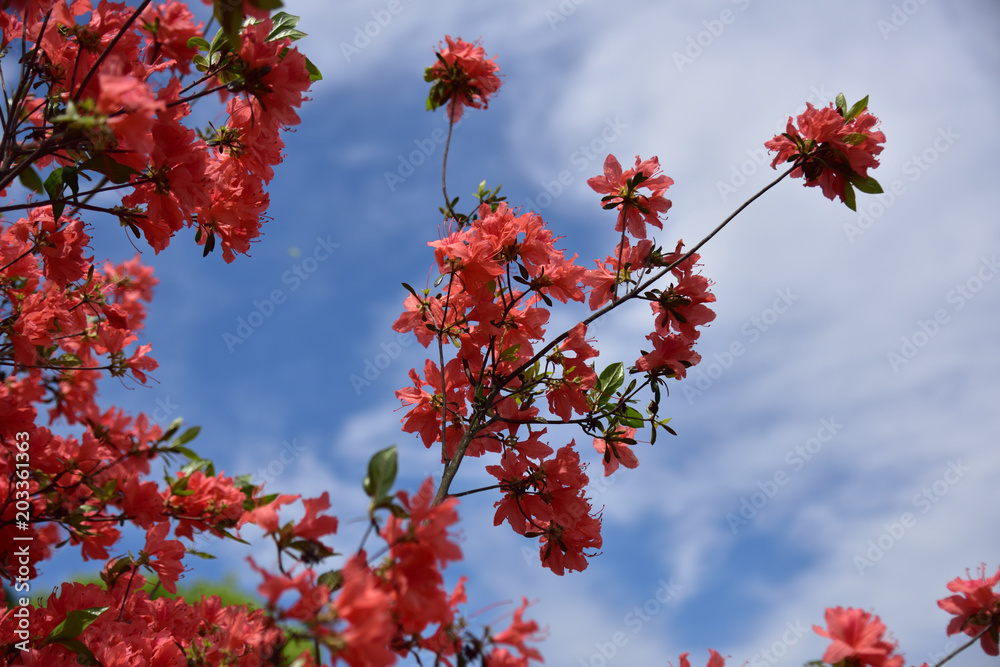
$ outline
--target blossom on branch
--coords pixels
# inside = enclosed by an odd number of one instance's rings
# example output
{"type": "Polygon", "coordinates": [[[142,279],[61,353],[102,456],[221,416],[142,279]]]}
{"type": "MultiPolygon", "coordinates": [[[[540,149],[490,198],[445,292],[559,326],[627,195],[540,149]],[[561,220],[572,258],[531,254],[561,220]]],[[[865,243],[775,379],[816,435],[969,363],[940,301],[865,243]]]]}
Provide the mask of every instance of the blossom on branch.
{"type": "Polygon", "coordinates": [[[607,194],[602,199],[602,206],[606,209],[617,209],[619,213],[615,230],[619,232],[626,231],[637,239],[646,239],[646,223],[662,229],[662,223],[659,218],[659,214],[666,214],[673,203],[663,196],[667,188],[674,184],[674,180],[661,174],[659,162],[656,156],[643,161],[637,155],[634,168],[623,171],[620,162],[610,153],[604,163],[603,175],[593,177],[587,180],[587,184],[598,193],[607,194]],[[638,193],[639,188],[649,190],[649,194],[643,195],[638,193]]]}
{"type": "Polygon", "coordinates": [[[852,210],[856,209],[854,187],[864,192],[876,194],[883,192],[877,181],[868,175],[868,170],[879,166],[877,156],[882,152],[885,135],[877,129],[880,120],[867,111],[867,96],[849,109],[840,94],[836,108],[832,103],[824,108],[817,108],[807,103],[806,111],[799,115],[795,122],[789,117],[785,132],[764,143],[767,150],[777,153],[771,165],[776,169],[778,164],[788,162],[796,164],[791,176],[804,178],[806,187],[820,186],[824,195],[831,200],[836,196],[852,210]]]}
{"type": "Polygon", "coordinates": [[[988,655],[997,656],[1000,652],[998,645],[998,627],[1000,627],[1000,594],[995,590],[1000,579],[1000,569],[992,576],[986,577],[985,564],[980,567],[978,579],[967,573],[967,579],[957,578],[948,584],[947,589],[957,594],[938,601],[938,607],[954,615],[947,628],[947,634],[952,635],[963,632],[969,636],[975,636],[987,628],[991,628],[981,637],[981,646],[988,655]]]}
{"type": "Polygon", "coordinates": [[[827,629],[814,625],[813,628],[816,633],[833,641],[824,654],[823,662],[834,664],[852,657],[858,665],[872,667],[902,667],[904,660],[902,656],[894,655],[897,645],[883,639],[886,628],[878,617],[859,609],[835,607],[827,609],[825,615],[827,629]]]}
{"type": "Polygon", "coordinates": [[[485,50],[478,42],[468,43],[459,38],[454,40],[449,36],[445,36],[447,46],[436,52],[437,62],[425,71],[424,79],[428,82],[435,82],[431,89],[427,102],[427,110],[433,110],[446,103],[448,104],[447,112],[451,122],[460,121],[465,106],[478,109],[488,107],[489,97],[497,92],[501,84],[497,73],[499,69],[494,61],[496,56],[487,60],[485,50]]]}

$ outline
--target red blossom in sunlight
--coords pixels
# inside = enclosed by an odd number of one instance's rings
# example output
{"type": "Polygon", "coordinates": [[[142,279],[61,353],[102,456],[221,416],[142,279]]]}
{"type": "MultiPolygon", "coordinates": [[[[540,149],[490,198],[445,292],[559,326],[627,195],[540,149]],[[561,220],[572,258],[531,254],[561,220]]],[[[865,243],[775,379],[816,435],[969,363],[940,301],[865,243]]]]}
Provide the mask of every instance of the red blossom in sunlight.
{"type": "Polygon", "coordinates": [[[605,209],[617,209],[619,213],[615,229],[619,232],[626,231],[637,239],[646,239],[646,223],[662,229],[662,223],[659,218],[659,214],[665,214],[673,204],[663,196],[666,190],[674,183],[672,179],[661,174],[658,160],[655,156],[643,162],[637,155],[634,168],[623,171],[620,162],[610,153],[604,163],[604,174],[587,179],[587,184],[596,192],[607,195],[602,199],[602,204],[605,209]],[[649,194],[643,195],[638,193],[639,188],[649,190],[649,194]]]}
{"type": "Polygon", "coordinates": [[[866,105],[851,116],[851,110],[835,107],[833,103],[821,109],[807,103],[806,110],[794,120],[789,116],[786,132],[766,142],[765,147],[776,154],[772,163],[775,169],[779,163],[794,162],[797,167],[790,173],[794,177],[804,177],[806,186],[820,186],[824,195],[831,200],[836,196],[853,209],[854,195],[852,185],[869,192],[881,192],[881,188],[869,178],[868,171],[880,165],[877,156],[882,152],[885,135],[877,129],[880,120],[867,111],[867,97],[858,104],[866,105]]]}
{"type": "MultiPolygon", "coordinates": [[[[710,657],[706,667],[724,667],[725,661],[723,657],[714,649],[709,649],[710,657]]],[[[680,667],[691,667],[689,659],[688,660],[689,652],[684,652],[679,657],[680,667]]]]}
{"type": "Polygon", "coordinates": [[[593,443],[595,450],[602,455],[602,460],[604,467],[604,475],[609,476],[618,469],[620,464],[631,469],[637,468],[639,462],[632,448],[636,429],[631,427],[618,426],[614,433],[607,434],[602,438],[594,438],[593,443]]]}
{"type": "Polygon", "coordinates": [[[169,540],[165,539],[170,529],[170,523],[165,521],[157,524],[148,530],[144,552],[150,558],[149,565],[159,576],[160,582],[169,593],[176,594],[176,583],[180,575],[185,570],[181,561],[186,551],[184,546],[179,540],[169,540]]]}
{"type": "Polygon", "coordinates": [[[947,630],[948,635],[963,633],[974,637],[988,627],[993,627],[981,637],[981,646],[988,655],[997,656],[1000,652],[997,629],[1000,624],[1000,594],[995,590],[1000,579],[1000,568],[994,575],[987,577],[985,563],[980,568],[978,577],[974,578],[968,573],[965,579],[957,578],[948,583],[948,590],[958,594],[937,601],[938,607],[956,616],[950,620],[947,630]]]}
{"type": "Polygon", "coordinates": [[[153,64],[160,59],[171,61],[170,67],[181,75],[189,72],[192,59],[199,52],[196,48],[188,46],[188,41],[194,37],[201,37],[202,22],[194,23],[194,17],[185,4],[176,0],[167,0],[159,4],[150,5],[143,11],[138,28],[141,33],[147,36],[150,42],[146,50],[148,64],[153,64]]]}
{"type": "Polygon", "coordinates": [[[527,646],[525,642],[530,641],[538,641],[542,638],[539,629],[538,623],[534,621],[523,621],[523,614],[529,604],[527,598],[522,598],[522,605],[513,612],[513,619],[507,628],[493,636],[493,643],[498,644],[504,644],[516,648],[521,656],[515,658],[506,648],[497,647],[485,662],[490,667],[498,667],[510,665],[527,665],[528,659],[543,661],[542,655],[536,648],[527,646]]]}
{"type": "Polygon", "coordinates": [[[464,107],[477,108],[484,108],[488,106],[489,97],[497,92],[501,84],[497,74],[499,67],[494,63],[495,57],[486,60],[486,51],[478,42],[468,43],[459,38],[453,39],[447,35],[445,39],[447,45],[436,53],[438,60],[425,71],[425,81],[429,82],[434,81],[428,100],[428,109],[434,109],[446,103],[448,104],[447,112],[451,121],[456,122],[460,120],[463,114],[464,107]]]}
{"type": "Polygon", "coordinates": [[[321,537],[336,532],[338,528],[338,519],[333,516],[320,516],[319,513],[330,508],[329,492],[324,492],[320,497],[302,499],[306,510],[305,516],[296,524],[293,530],[296,536],[310,540],[317,540],[321,537]]]}
{"type": "Polygon", "coordinates": [[[878,617],[859,609],[835,607],[827,609],[825,615],[827,629],[814,625],[813,629],[818,634],[833,640],[823,656],[823,662],[834,664],[846,658],[854,658],[859,664],[874,667],[902,667],[904,661],[902,656],[893,655],[897,645],[883,639],[886,628],[878,617]]]}

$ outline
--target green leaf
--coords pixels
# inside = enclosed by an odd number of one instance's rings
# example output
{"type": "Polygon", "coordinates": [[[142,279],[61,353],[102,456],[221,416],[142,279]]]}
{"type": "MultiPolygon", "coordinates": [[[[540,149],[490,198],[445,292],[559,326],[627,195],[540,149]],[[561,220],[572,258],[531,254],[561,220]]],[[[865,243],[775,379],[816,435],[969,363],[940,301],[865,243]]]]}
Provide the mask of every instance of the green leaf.
{"type": "MultiPolygon", "coordinates": [[[[206,476],[215,476],[214,465],[211,460],[202,458],[194,459],[179,470],[189,476],[194,472],[199,470],[203,471],[206,476]]],[[[179,481],[187,480],[186,477],[179,481]]],[[[185,491],[187,491],[186,484],[185,485],[185,491]]],[[[173,493],[177,493],[176,488],[173,493]]]]}
{"type": "Polygon", "coordinates": [[[213,0],[214,15],[220,26],[220,32],[233,50],[239,49],[241,43],[240,34],[243,22],[243,7],[242,2],[233,2],[229,0],[213,0]]]}
{"type": "Polygon", "coordinates": [[[123,184],[128,182],[132,175],[139,173],[136,169],[122,164],[112,159],[105,153],[98,153],[80,165],[78,169],[95,171],[107,177],[112,183],[119,184],[123,184]]]}
{"type": "Polygon", "coordinates": [[[845,184],[844,189],[843,201],[848,208],[856,212],[856,195],[851,184],[849,182],[845,184]]]}
{"type": "Polygon", "coordinates": [[[644,420],[642,416],[638,411],[631,407],[627,407],[625,411],[625,416],[619,418],[619,421],[622,425],[634,428],[641,428],[644,424],[644,420]]]}
{"type": "Polygon", "coordinates": [[[388,496],[397,475],[397,447],[393,445],[377,452],[370,460],[367,474],[363,482],[364,489],[368,496],[377,501],[388,496]]]}
{"type": "Polygon", "coordinates": [[[33,191],[41,193],[43,190],[44,186],[37,172],[33,167],[28,166],[20,173],[19,178],[20,182],[26,187],[33,191]]]}
{"type": "Polygon", "coordinates": [[[858,145],[862,143],[867,139],[868,135],[863,133],[850,133],[842,137],[842,141],[851,145],[858,145]]]}
{"type": "Polygon", "coordinates": [[[307,57],[306,60],[306,68],[309,75],[310,81],[315,81],[322,80],[323,76],[317,66],[307,57]]]}
{"type": "Polygon", "coordinates": [[[172,444],[174,446],[181,446],[194,439],[199,435],[201,428],[200,426],[194,426],[187,429],[179,436],[175,440],[172,444]]]}
{"type": "Polygon", "coordinates": [[[193,37],[189,38],[186,44],[188,48],[196,48],[199,50],[209,51],[210,47],[209,42],[202,37],[198,36],[193,37]]]}
{"type": "Polygon", "coordinates": [[[869,194],[878,194],[883,193],[883,189],[876,179],[870,177],[864,178],[857,174],[851,174],[849,177],[850,183],[860,191],[869,194]]]}
{"type": "Polygon", "coordinates": [[[332,593],[342,587],[343,583],[343,577],[340,570],[331,570],[320,575],[317,579],[317,583],[328,587],[332,593]]]}
{"type": "Polygon", "coordinates": [[[171,453],[180,454],[192,461],[201,460],[201,457],[191,449],[181,446],[175,445],[166,450],[171,453]]]}
{"type": "Polygon", "coordinates": [[[867,108],[869,97],[867,94],[866,96],[853,105],[847,113],[845,117],[845,122],[852,120],[867,108]]]}
{"type": "Polygon", "coordinates": [[[599,404],[606,404],[609,400],[614,392],[621,387],[624,382],[624,364],[621,362],[616,362],[605,369],[601,374],[595,387],[599,404]]]}
{"type": "Polygon", "coordinates": [[[846,99],[845,95],[841,92],[836,95],[835,101],[837,109],[841,111],[842,115],[846,113],[847,105],[846,99]]]}
{"type": "Polygon", "coordinates": [[[50,199],[56,199],[61,196],[63,188],[63,179],[62,181],[63,168],[59,167],[52,170],[52,171],[46,179],[43,186],[50,199]]]}
{"type": "Polygon", "coordinates": [[[284,12],[278,12],[271,17],[272,23],[272,30],[265,41],[277,41],[288,37],[292,41],[296,41],[308,35],[307,34],[295,28],[301,18],[284,12]]]}
{"type": "Polygon", "coordinates": [[[53,642],[64,640],[71,640],[77,637],[103,613],[110,607],[92,607],[85,609],[74,610],[68,613],[65,619],[51,631],[49,635],[42,641],[42,645],[53,642]]]}
{"type": "Polygon", "coordinates": [[[259,9],[265,9],[271,11],[281,8],[283,5],[281,0],[249,0],[252,6],[259,9]]]}
{"type": "Polygon", "coordinates": [[[209,53],[214,54],[222,50],[227,46],[228,42],[225,32],[221,27],[214,36],[209,48],[209,53]]]}
{"type": "Polygon", "coordinates": [[[168,427],[167,431],[163,433],[161,437],[161,441],[165,441],[170,439],[179,429],[183,423],[183,419],[179,417],[173,420],[168,427]]]}
{"type": "Polygon", "coordinates": [[[231,533],[224,528],[217,524],[214,526],[214,530],[220,533],[225,537],[244,544],[249,545],[250,543],[242,539],[231,533]]]}

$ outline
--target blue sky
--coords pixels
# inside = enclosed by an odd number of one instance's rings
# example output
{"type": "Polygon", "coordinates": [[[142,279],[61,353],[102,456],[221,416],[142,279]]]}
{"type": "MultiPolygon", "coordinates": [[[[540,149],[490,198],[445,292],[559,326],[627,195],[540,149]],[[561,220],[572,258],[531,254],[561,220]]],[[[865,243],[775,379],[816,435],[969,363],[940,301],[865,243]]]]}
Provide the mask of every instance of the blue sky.
{"type": "MultiPolygon", "coordinates": [[[[792,180],[764,196],[703,250],[704,273],[715,281],[718,316],[698,343],[704,362],[663,404],[679,436],[638,448],[641,465],[602,482],[594,454],[594,500],[604,507],[604,550],[586,572],[557,577],[537,564],[537,548],[505,528],[492,528],[492,496],[474,495],[461,504],[464,563],[448,571],[452,582],[467,573],[473,610],[510,600],[474,618],[492,623],[524,596],[536,601],[529,614],[549,627],[543,653],[552,665],[663,664],[685,650],[701,665],[710,646],[731,657],[731,665],[796,665],[821,656],[827,642],[808,630],[828,606],[855,606],[878,613],[916,666],[949,649],[947,614],[935,607],[949,580],[980,564],[1000,565],[1000,511],[992,500],[1000,477],[996,313],[1000,302],[996,110],[999,106],[1000,14],[991,1],[763,3],[747,0],[692,4],[587,0],[487,3],[289,1],[287,11],[303,16],[303,49],[323,72],[271,185],[271,218],[249,257],[227,265],[180,236],[164,254],[143,253],[161,278],[145,332],[161,365],[150,388],[104,384],[108,402],[203,426],[195,447],[228,474],[261,474],[274,492],[330,495],[344,524],[335,549],[354,550],[365,505],[360,483],[367,460],[376,449],[398,443],[407,488],[437,472],[436,455],[400,429],[394,392],[423,360],[423,347],[390,331],[406,294],[399,282],[425,285],[439,222],[442,112],[427,113],[422,74],[444,34],[481,40],[505,78],[488,111],[470,110],[456,131],[449,163],[449,192],[468,202],[479,181],[500,182],[513,205],[533,205],[587,266],[614,246],[613,219],[586,184],[609,151],[625,161],[657,154],[672,186],[673,207],[658,242],[695,241],[774,176],[760,150],[807,101],[824,105],[842,90],[852,102],[867,94],[888,140],[876,175],[888,194],[860,197],[857,214],[792,180]]],[[[633,360],[649,326],[648,310],[639,306],[595,328],[604,363],[633,360]]],[[[214,545],[219,561],[197,565],[190,577],[234,571],[248,586],[255,581],[243,559],[271,562],[266,546],[214,545]]],[[[117,227],[98,225],[93,244],[97,255],[120,259],[133,253],[117,227]]],[[[46,585],[80,568],[73,557],[62,557],[45,569],[46,585]]],[[[552,313],[551,334],[572,325],[584,311],[570,307],[552,313]]],[[[472,488],[487,479],[474,459],[453,488],[472,488]]],[[[582,434],[549,429],[556,447],[582,434]]],[[[960,658],[965,665],[987,665],[978,648],[960,658]]]]}

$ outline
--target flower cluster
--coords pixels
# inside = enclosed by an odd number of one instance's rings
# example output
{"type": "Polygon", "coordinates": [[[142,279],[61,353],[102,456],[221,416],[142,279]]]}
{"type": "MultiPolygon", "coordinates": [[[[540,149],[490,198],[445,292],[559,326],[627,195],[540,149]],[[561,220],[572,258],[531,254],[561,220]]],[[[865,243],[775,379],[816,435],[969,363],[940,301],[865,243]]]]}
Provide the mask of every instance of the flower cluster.
{"type": "MultiPolygon", "coordinates": [[[[441,443],[442,463],[455,468],[463,458],[497,454],[498,462],[485,468],[497,480],[502,496],[496,503],[495,524],[508,523],[517,534],[539,539],[541,563],[558,574],[583,568],[601,545],[600,514],[584,495],[588,479],[574,440],[555,451],[541,440],[551,424],[579,423],[591,437],[609,475],[621,465],[633,469],[639,462],[631,448],[637,428],[656,416],[644,417],[633,408],[635,383],[614,398],[624,380],[622,365],[617,363],[599,377],[592,361],[597,355],[583,322],[543,345],[553,302],[586,301],[594,310],[617,298],[618,286],[630,286],[637,297],[640,280],[658,268],[664,276],[668,266],[678,281],[664,293],[650,291],[656,323],[651,339],[658,348],[637,361],[635,371],[648,374],[646,385],[684,376],[684,370],[699,359],[690,349],[699,335],[695,329],[715,317],[704,304],[713,301],[706,279],[693,273],[698,257],[663,252],[645,239],[647,223],[662,228],[659,216],[671,207],[663,194],[673,181],[661,174],[658,159],[636,160],[635,168],[624,172],[614,156],[608,155],[603,176],[588,181],[595,190],[608,193],[602,206],[619,211],[617,230],[622,234],[615,255],[588,271],[554,246],[556,239],[537,213],[516,211],[480,187],[480,204],[472,216],[457,216],[445,236],[429,243],[434,250],[440,292],[418,291],[409,286],[403,312],[392,327],[399,333],[411,332],[426,347],[436,340],[442,349],[446,341],[458,349],[444,364],[428,358],[421,371],[410,370],[411,385],[395,393],[408,409],[402,420],[404,431],[418,434],[426,447],[441,443]],[[676,339],[683,342],[674,353],[665,350],[676,339]],[[642,240],[633,249],[626,234],[642,240]]],[[[448,99],[462,102],[457,82],[482,81],[496,66],[483,59],[483,51],[449,39],[449,46],[426,76],[433,82],[430,109],[448,99]]],[[[495,92],[497,81],[475,91],[495,92]]]]}
{"type": "MultiPolygon", "coordinates": [[[[886,627],[879,617],[859,609],[835,607],[827,609],[825,614],[827,627],[814,626],[814,632],[833,641],[822,658],[823,663],[853,667],[903,667],[905,658],[896,654],[897,644],[884,638],[886,627]]],[[[1000,576],[1000,569],[992,576],[986,576],[986,566],[982,564],[977,577],[957,578],[947,584],[948,590],[957,594],[938,600],[937,605],[954,616],[947,627],[947,635],[962,633],[974,638],[978,637],[985,653],[994,657],[999,654],[997,638],[1000,631],[1000,592],[996,591],[1000,576]]],[[[939,663],[947,662],[955,654],[951,654],[939,663]]]]}
{"type": "Polygon", "coordinates": [[[854,667],[903,667],[903,656],[894,655],[897,645],[882,638],[887,628],[878,617],[858,609],[837,607],[827,609],[825,615],[828,628],[812,627],[816,633],[832,640],[823,657],[824,662],[834,665],[849,658],[854,667]]]}
{"type": "Polygon", "coordinates": [[[787,162],[794,163],[793,176],[805,178],[805,186],[820,186],[824,195],[831,200],[836,196],[852,209],[856,209],[854,187],[866,193],[883,192],[877,181],[868,174],[868,170],[879,166],[877,156],[882,152],[885,135],[876,129],[880,121],[867,110],[867,96],[847,110],[844,97],[839,95],[836,108],[832,103],[824,108],[817,108],[810,104],[795,122],[789,117],[786,132],[766,142],[765,147],[776,154],[771,167],[787,162]]]}
{"type": "Polygon", "coordinates": [[[938,601],[939,607],[956,616],[950,620],[947,630],[948,635],[964,633],[970,636],[981,635],[981,646],[988,655],[995,656],[1000,655],[1000,646],[998,646],[998,630],[1000,630],[1000,593],[996,590],[1000,577],[1000,568],[994,575],[987,577],[985,565],[981,565],[978,577],[974,578],[967,573],[967,579],[957,578],[948,584],[948,590],[956,594],[938,601]]]}
{"type": "Polygon", "coordinates": [[[490,96],[497,92],[501,84],[497,73],[499,69],[494,61],[495,57],[486,60],[486,53],[483,47],[477,43],[468,43],[459,38],[454,40],[449,36],[445,36],[446,46],[442,47],[436,52],[437,62],[432,66],[426,69],[424,79],[428,82],[435,82],[431,89],[427,103],[428,110],[433,110],[446,103],[448,117],[452,123],[458,122],[463,115],[464,107],[477,108],[486,108],[490,96]]]}
{"type": "MultiPolygon", "coordinates": [[[[226,261],[247,250],[258,233],[267,199],[262,187],[272,176],[271,166],[281,161],[280,129],[299,122],[295,113],[312,81],[307,62],[271,19],[246,24],[238,49],[219,39],[210,47],[189,9],[175,0],[149,5],[137,16],[126,5],[73,0],[14,4],[3,13],[4,44],[21,40],[29,56],[21,60],[20,84],[13,92],[1,147],[8,152],[0,169],[0,190],[17,178],[36,192],[25,204],[5,207],[25,216],[0,223],[0,330],[0,363],[10,371],[0,386],[0,424],[5,452],[14,448],[13,434],[20,432],[33,444],[33,477],[17,486],[30,500],[37,563],[45,558],[63,530],[85,558],[105,558],[120,536],[116,524],[129,520],[154,535],[168,516],[183,516],[176,534],[191,538],[194,531],[218,531],[238,520],[251,491],[233,480],[196,470],[163,487],[140,481],[159,454],[185,452],[174,438],[179,424],[165,430],[143,415],[133,416],[97,405],[97,382],[103,373],[144,383],[158,364],[139,338],[156,278],[137,258],[120,264],[95,263],[82,211],[108,212],[159,253],[184,225],[194,226],[207,251],[218,238],[226,261]],[[229,123],[217,130],[218,142],[185,125],[192,100],[216,91],[228,100],[229,123]],[[79,436],[37,424],[39,402],[49,403],[48,421],[83,427],[79,436]],[[120,206],[86,204],[93,194],[123,192],[120,206]],[[201,78],[187,87],[180,81],[196,64],[201,78]],[[198,54],[201,42],[210,52],[209,60],[198,54]],[[88,181],[102,183],[89,192],[82,187],[88,181]]],[[[0,460],[0,497],[14,493],[12,456],[0,460]]],[[[4,503],[0,535],[11,538],[14,504],[4,503]]],[[[13,578],[13,562],[0,563],[5,578],[13,578]]],[[[275,18],[286,29],[292,17],[275,18]]]]}

